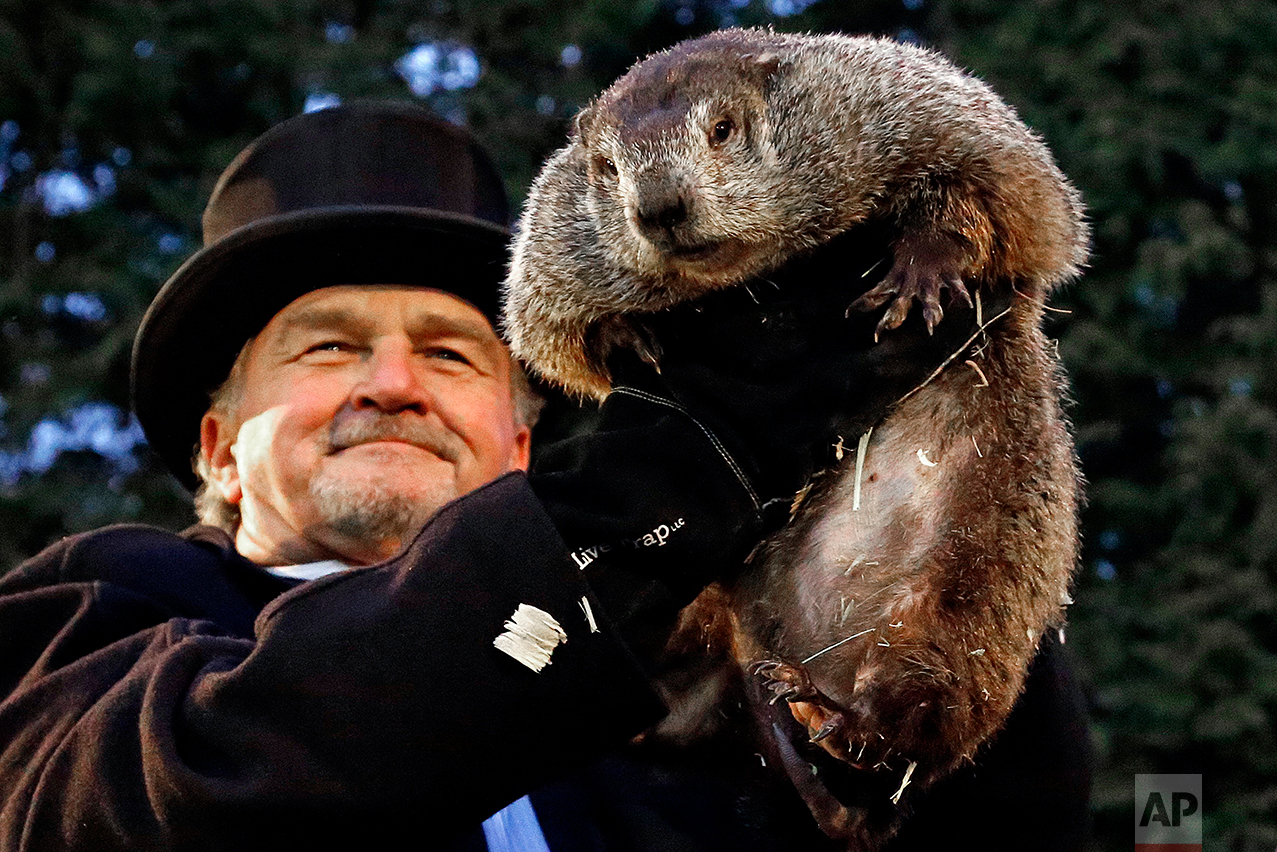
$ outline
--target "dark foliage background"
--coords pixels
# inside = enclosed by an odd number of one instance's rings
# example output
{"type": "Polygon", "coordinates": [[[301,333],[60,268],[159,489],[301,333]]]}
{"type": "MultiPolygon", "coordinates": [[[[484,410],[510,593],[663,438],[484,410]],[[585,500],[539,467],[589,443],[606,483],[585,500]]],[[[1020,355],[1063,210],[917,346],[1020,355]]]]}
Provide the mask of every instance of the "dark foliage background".
{"type": "Polygon", "coordinates": [[[1068,645],[1089,685],[1101,766],[1095,796],[1097,849],[1130,848],[1134,773],[1202,773],[1208,849],[1271,850],[1277,843],[1277,410],[1277,37],[1277,6],[1263,0],[1110,3],[1099,0],[864,0],[856,4],[786,0],[648,0],[638,3],[435,0],[0,0],[0,565],[10,565],[67,532],[128,519],[182,527],[191,520],[188,497],[152,462],[127,414],[127,364],[132,331],[159,284],[199,245],[198,213],[216,175],[240,147],[268,126],[325,100],[380,96],[420,100],[475,129],[496,154],[516,202],[576,109],[642,54],[725,24],[771,23],[781,29],[883,33],[935,45],[993,84],[1047,140],[1088,201],[1095,231],[1094,264],[1083,280],[1057,296],[1053,333],[1073,379],[1075,424],[1090,495],[1068,645]]]}

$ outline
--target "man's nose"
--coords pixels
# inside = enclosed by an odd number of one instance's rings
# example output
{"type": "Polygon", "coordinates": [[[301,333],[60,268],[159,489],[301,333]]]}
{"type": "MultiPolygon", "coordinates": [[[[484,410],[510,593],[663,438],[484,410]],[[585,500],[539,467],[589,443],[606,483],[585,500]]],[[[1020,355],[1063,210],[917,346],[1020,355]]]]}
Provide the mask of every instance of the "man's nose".
{"type": "Polygon", "coordinates": [[[430,395],[414,366],[413,353],[409,347],[401,345],[389,345],[374,348],[364,365],[363,375],[352,391],[352,403],[357,408],[374,408],[390,413],[408,410],[423,414],[429,409],[430,395]]]}

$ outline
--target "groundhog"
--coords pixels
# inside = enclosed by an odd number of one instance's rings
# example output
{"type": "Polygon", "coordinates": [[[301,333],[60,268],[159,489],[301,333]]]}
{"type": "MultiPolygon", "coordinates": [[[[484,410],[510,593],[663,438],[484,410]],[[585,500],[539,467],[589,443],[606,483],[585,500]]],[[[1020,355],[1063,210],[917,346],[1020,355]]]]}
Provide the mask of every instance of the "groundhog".
{"type": "MultiPolygon", "coordinates": [[[[659,363],[661,343],[647,319],[718,290],[781,275],[844,237],[873,227],[888,234],[882,269],[845,268],[848,325],[887,348],[898,335],[946,330],[953,347],[888,404],[859,412],[869,429],[845,437],[840,464],[801,495],[790,523],[761,548],[739,579],[712,589],[684,615],[688,632],[699,641],[710,625],[722,628],[754,698],[762,736],[827,833],[854,848],[875,848],[892,832],[903,796],[954,769],[998,730],[1015,702],[1043,632],[1060,621],[1077,550],[1078,476],[1069,432],[1059,406],[1063,380],[1040,326],[1047,291],[1077,274],[1086,257],[1087,235],[1079,199],[1042,143],[989,88],[932,51],[884,39],[727,29],[643,59],[576,117],[573,139],[543,167],[522,214],[506,291],[505,331],[516,353],[542,375],[578,394],[602,397],[609,391],[606,357],[617,346],[632,347],[659,363]],[[878,799],[842,794],[822,760],[878,780],[878,799]]],[[[901,358],[920,359],[921,344],[897,348],[901,358]]]]}

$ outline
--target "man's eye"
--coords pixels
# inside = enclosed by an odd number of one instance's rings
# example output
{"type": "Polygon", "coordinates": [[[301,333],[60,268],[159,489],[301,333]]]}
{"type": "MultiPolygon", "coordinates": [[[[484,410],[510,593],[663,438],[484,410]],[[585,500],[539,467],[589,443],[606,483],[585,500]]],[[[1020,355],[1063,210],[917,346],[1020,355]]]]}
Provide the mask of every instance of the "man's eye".
{"type": "Polygon", "coordinates": [[[431,350],[429,354],[433,357],[465,364],[470,364],[471,360],[463,354],[455,349],[445,348],[442,347],[431,350]]]}
{"type": "Polygon", "coordinates": [[[351,350],[350,344],[337,340],[331,340],[313,344],[306,349],[306,353],[329,352],[343,352],[351,350]]]}

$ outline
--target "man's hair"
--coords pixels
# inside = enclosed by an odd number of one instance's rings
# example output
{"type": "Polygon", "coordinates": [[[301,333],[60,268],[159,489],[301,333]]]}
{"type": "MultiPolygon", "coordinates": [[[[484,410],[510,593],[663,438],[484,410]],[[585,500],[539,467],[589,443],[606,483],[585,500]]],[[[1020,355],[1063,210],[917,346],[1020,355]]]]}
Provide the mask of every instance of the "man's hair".
{"type": "MultiPolygon", "coordinates": [[[[239,506],[227,502],[212,481],[212,468],[198,444],[194,451],[193,468],[200,482],[194,497],[195,512],[201,523],[222,528],[233,536],[241,523],[239,506]]],[[[211,393],[208,411],[229,420],[240,402],[249,350],[254,342],[254,338],[246,342],[237,356],[225,381],[211,393]]],[[[510,385],[516,424],[531,428],[536,424],[545,402],[533,389],[521,364],[511,355],[510,385]]]]}
{"type": "MultiPolygon", "coordinates": [[[[222,528],[234,536],[241,520],[239,507],[226,501],[212,480],[212,467],[202,451],[202,441],[194,447],[193,468],[200,482],[194,497],[195,512],[201,523],[222,528]]],[[[255,338],[250,338],[240,350],[225,380],[211,393],[208,413],[215,413],[228,420],[233,410],[238,406],[243,390],[243,378],[246,368],[248,353],[255,338]]]]}

